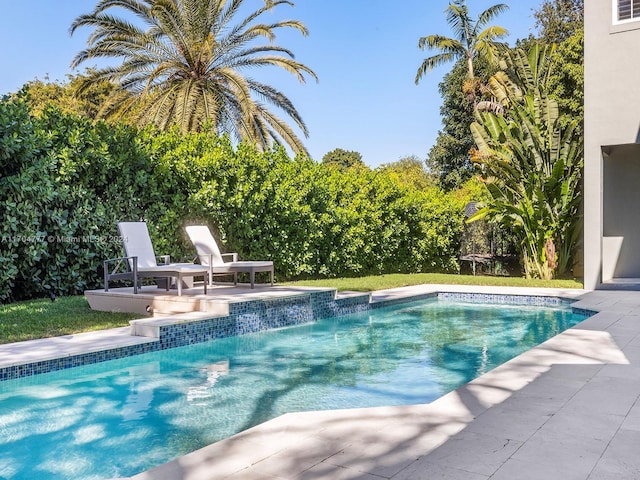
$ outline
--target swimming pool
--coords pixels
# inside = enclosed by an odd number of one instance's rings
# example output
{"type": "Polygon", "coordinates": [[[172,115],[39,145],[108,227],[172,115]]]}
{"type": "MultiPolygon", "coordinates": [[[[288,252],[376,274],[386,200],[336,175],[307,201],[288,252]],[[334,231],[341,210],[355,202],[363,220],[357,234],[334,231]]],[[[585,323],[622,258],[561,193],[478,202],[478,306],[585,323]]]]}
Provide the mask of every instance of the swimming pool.
{"type": "Polygon", "coordinates": [[[430,402],[586,318],[565,306],[540,308],[521,305],[493,305],[445,301],[433,299],[318,321],[312,324],[218,340],[0,383],[0,478],[83,479],[129,476],[221,439],[286,412],[297,411],[430,402]]]}

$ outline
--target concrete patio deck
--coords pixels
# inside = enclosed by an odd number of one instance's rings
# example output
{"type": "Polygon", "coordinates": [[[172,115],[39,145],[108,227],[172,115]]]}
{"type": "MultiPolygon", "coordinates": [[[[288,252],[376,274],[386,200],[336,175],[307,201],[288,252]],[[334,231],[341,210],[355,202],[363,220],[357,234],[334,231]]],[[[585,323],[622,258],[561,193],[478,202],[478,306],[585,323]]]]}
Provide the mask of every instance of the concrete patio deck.
{"type": "MultiPolygon", "coordinates": [[[[287,414],[133,477],[137,480],[163,479],[370,479],[391,478],[395,480],[446,479],[501,479],[615,480],[640,478],[640,291],[594,291],[498,288],[427,285],[377,292],[372,295],[372,301],[422,294],[431,291],[468,291],[484,293],[558,295],[577,299],[576,307],[599,311],[596,315],[430,404],[287,414]]],[[[18,344],[0,347],[0,363],[11,352],[12,359],[20,358],[18,344]]],[[[51,352],[52,339],[39,341],[44,349],[32,344],[25,351],[51,352]]],[[[79,348],[90,348],[89,335],[95,335],[96,343],[110,332],[85,335],[79,348]]],[[[111,334],[113,343],[127,337],[111,334]]],[[[72,337],[65,345],[75,343],[72,337]]]]}
{"type": "Polygon", "coordinates": [[[140,288],[139,293],[134,294],[133,287],[112,288],[106,292],[102,289],[85,291],[85,296],[93,310],[108,311],[123,311],[135,313],[146,316],[161,316],[176,315],[186,313],[199,313],[219,315],[228,315],[228,304],[247,300],[290,296],[297,295],[313,290],[334,290],[326,288],[275,286],[256,284],[254,289],[250,288],[248,284],[218,284],[208,287],[208,293],[204,295],[204,287],[198,286],[189,288],[183,286],[183,295],[179,296],[176,289],[167,290],[150,285],[140,288]]]}

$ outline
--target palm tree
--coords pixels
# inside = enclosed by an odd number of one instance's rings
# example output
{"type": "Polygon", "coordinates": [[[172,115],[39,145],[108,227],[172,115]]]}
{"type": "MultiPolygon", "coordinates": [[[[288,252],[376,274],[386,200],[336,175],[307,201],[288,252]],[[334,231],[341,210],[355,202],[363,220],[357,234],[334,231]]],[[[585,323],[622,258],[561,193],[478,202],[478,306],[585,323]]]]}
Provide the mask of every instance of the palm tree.
{"type": "Polygon", "coordinates": [[[219,134],[228,133],[238,140],[247,140],[263,148],[285,141],[295,153],[307,151],[290,126],[268,108],[272,106],[284,112],[307,137],[308,131],[301,117],[290,100],[280,90],[244,75],[247,70],[268,66],[280,67],[294,75],[304,84],[306,75],[318,80],[312,69],[295,60],[292,51],[273,44],[276,29],[293,28],[305,36],[309,33],[302,23],[291,19],[264,24],[259,19],[263,14],[280,5],[294,5],[288,0],[265,0],[263,6],[236,21],[243,9],[243,0],[99,0],[93,12],[76,18],[70,28],[71,35],[80,27],[89,26],[95,28],[88,40],[88,48],[78,53],[72,61],[73,68],[90,59],[100,58],[120,61],[119,65],[95,69],[86,80],[87,86],[106,80],[118,86],[107,99],[98,115],[102,117],[133,115],[140,125],[154,124],[164,129],[176,124],[186,131],[214,128],[219,134]],[[118,7],[125,16],[119,17],[111,12],[118,7]],[[259,38],[267,39],[270,43],[260,44],[259,38]]]}
{"type": "Polygon", "coordinates": [[[575,118],[565,126],[560,121],[558,102],[549,96],[549,81],[558,65],[553,62],[555,47],[534,44],[528,53],[518,48],[506,56],[505,65],[510,73],[500,72],[491,78],[490,85],[495,97],[505,105],[504,115],[489,111],[476,111],[477,121],[470,126],[478,149],[472,160],[480,164],[483,177],[492,199],[468,221],[472,221],[485,217],[498,222],[512,231],[523,247],[523,261],[526,275],[530,277],[551,278],[570,270],[581,233],[581,219],[579,211],[581,200],[580,186],[584,156],[583,141],[579,126],[580,119],[575,118]]]}
{"type": "Polygon", "coordinates": [[[437,34],[419,38],[418,46],[422,51],[426,48],[440,50],[440,53],[427,58],[423,61],[416,74],[415,83],[417,84],[426,73],[439,66],[462,58],[466,59],[468,72],[467,80],[473,83],[474,79],[474,72],[473,61],[478,56],[483,56],[492,63],[496,60],[495,48],[497,39],[503,38],[509,33],[505,28],[498,26],[489,26],[484,28],[492,19],[509,8],[507,4],[497,4],[483,11],[475,22],[471,19],[465,0],[453,0],[445,10],[447,23],[451,26],[455,37],[451,38],[437,34]]]}

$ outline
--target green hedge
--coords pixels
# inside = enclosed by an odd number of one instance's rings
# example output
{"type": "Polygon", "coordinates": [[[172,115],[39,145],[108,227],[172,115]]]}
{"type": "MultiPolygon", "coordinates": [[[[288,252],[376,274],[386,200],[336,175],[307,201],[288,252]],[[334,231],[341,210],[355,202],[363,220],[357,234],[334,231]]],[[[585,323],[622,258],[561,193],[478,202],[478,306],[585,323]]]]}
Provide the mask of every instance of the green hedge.
{"type": "Polygon", "coordinates": [[[419,191],[404,185],[398,177],[380,170],[348,169],[314,162],[305,157],[290,158],[282,148],[261,152],[246,143],[234,147],[228,139],[201,133],[138,131],[128,127],[97,124],[50,109],[34,119],[22,98],[5,98],[0,101],[0,205],[3,217],[0,223],[0,302],[37,297],[48,294],[76,294],[102,285],[102,260],[122,255],[115,223],[124,220],[147,220],[157,254],[170,254],[177,260],[193,258],[195,252],[183,234],[186,224],[201,223],[209,225],[225,250],[238,252],[242,259],[273,259],[278,280],[401,272],[456,271],[465,202],[478,193],[472,189],[446,193],[434,187],[419,191]]]}
{"type": "Polygon", "coordinates": [[[0,208],[3,216],[0,225],[0,301],[38,297],[48,294],[75,294],[101,284],[101,264],[104,259],[121,255],[121,245],[113,236],[115,222],[124,217],[141,218],[158,191],[154,187],[154,170],[148,156],[142,149],[135,130],[123,127],[108,127],[103,124],[93,125],[86,120],[61,114],[54,110],[48,110],[37,120],[30,117],[25,103],[20,99],[4,99],[0,104],[0,126],[2,173],[0,180],[0,208]]]}
{"type": "Polygon", "coordinates": [[[343,169],[302,158],[290,159],[282,148],[261,153],[242,143],[235,151],[229,141],[204,134],[178,135],[174,133],[151,137],[151,150],[158,167],[158,175],[164,185],[171,186],[170,208],[161,221],[166,229],[172,231],[169,239],[180,238],[185,223],[207,223],[228,250],[238,251],[241,258],[272,259],[277,266],[278,277],[282,279],[398,272],[455,271],[463,223],[462,212],[470,194],[446,193],[435,187],[422,191],[403,187],[395,176],[365,169],[343,169]]]}

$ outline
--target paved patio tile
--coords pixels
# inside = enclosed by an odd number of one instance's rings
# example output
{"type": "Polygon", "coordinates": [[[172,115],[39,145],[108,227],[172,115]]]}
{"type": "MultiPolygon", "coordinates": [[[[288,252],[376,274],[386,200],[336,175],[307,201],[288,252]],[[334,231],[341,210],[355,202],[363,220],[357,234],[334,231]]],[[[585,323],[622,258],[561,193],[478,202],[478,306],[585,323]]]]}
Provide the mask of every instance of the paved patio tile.
{"type": "MultiPolygon", "coordinates": [[[[610,377],[614,378],[627,379],[633,381],[640,382],[640,365],[605,365],[598,373],[597,377],[610,377]]],[[[639,392],[640,394],[640,387],[639,392]]]]}
{"type": "Polygon", "coordinates": [[[626,328],[637,331],[638,325],[640,325],[640,315],[636,314],[634,315],[624,315],[615,323],[615,327],[626,328]]]}
{"type": "Polygon", "coordinates": [[[436,412],[436,416],[445,415],[445,418],[455,418],[466,423],[472,420],[476,416],[484,412],[490,406],[481,402],[476,393],[472,392],[469,388],[469,383],[460,387],[456,390],[436,400],[428,405],[436,412]]]}
{"type": "Polygon", "coordinates": [[[537,401],[550,402],[550,404],[558,408],[566,403],[586,384],[586,380],[571,380],[543,375],[520,391],[514,394],[514,401],[521,401],[531,399],[531,403],[536,403],[537,401]]]}
{"type": "Polygon", "coordinates": [[[303,440],[253,465],[251,468],[262,473],[276,476],[280,478],[293,479],[299,478],[302,473],[338,453],[351,444],[355,440],[352,438],[346,438],[341,441],[318,437],[310,437],[303,440]]]}
{"type": "Polygon", "coordinates": [[[621,427],[623,429],[636,431],[640,431],[640,396],[634,404],[627,415],[621,427]]]}
{"type": "Polygon", "coordinates": [[[132,336],[130,327],[120,327],[96,332],[88,332],[34,340],[5,344],[0,345],[0,367],[23,364],[75,355],[85,353],[104,350],[112,348],[151,343],[156,339],[132,336]]]}
{"type": "MultiPolygon", "coordinates": [[[[591,330],[603,330],[609,327],[622,318],[623,314],[619,313],[609,312],[601,312],[586,319],[576,326],[576,328],[591,330]]],[[[579,307],[579,303],[575,305],[579,307]]]]}
{"type": "Polygon", "coordinates": [[[564,363],[578,365],[600,363],[619,363],[624,364],[628,363],[627,359],[620,351],[620,346],[609,332],[586,330],[578,328],[571,328],[561,334],[546,341],[533,351],[540,354],[545,353],[552,355],[552,364],[564,363]]]}
{"type": "MultiPolygon", "coordinates": [[[[485,409],[500,404],[505,401],[515,393],[528,385],[548,370],[547,366],[531,363],[525,357],[524,361],[510,361],[498,367],[484,375],[474,380],[460,389],[473,396],[478,405],[485,409]]],[[[473,412],[477,414],[482,413],[483,410],[473,412]]]]}
{"type": "Polygon", "coordinates": [[[489,478],[492,480],[585,480],[591,470],[589,467],[579,463],[566,462],[558,463],[542,457],[533,460],[509,459],[489,478]]]}
{"type": "Polygon", "coordinates": [[[640,431],[621,430],[610,443],[602,458],[597,464],[589,478],[594,480],[605,479],[609,478],[618,480],[625,479],[636,479],[640,478],[640,431]]]}
{"type": "Polygon", "coordinates": [[[520,392],[515,394],[505,402],[498,407],[500,407],[520,412],[526,411],[526,413],[544,416],[553,416],[566,402],[566,400],[562,398],[550,398],[547,396],[520,392]]]}
{"type": "Polygon", "coordinates": [[[487,408],[480,406],[474,396],[473,398],[464,387],[462,387],[424,406],[426,407],[424,413],[429,415],[428,420],[430,424],[439,425],[453,425],[457,427],[459,425],[465,425],[474,418],[474,410],[481,412],[487,408]]]}
{"type": "Polygon", "coordinates": [[[546,422],[543,428],[543,433],[566,434],[586,438],[591,438],[608,443],[616,433],[626,418],[622,415],[609,414],[601,412],[592,412],[586,416],[582,411],[574,410],[571,406],[567,406],[558,412],[546,422]]]}
{"type": "MultiPolygon", "coordinates": [[[[448,439],[449,435],[438,432],[438,427],[434,426],[433,430],[423,432],[421,428],[411,431],[406,428],[400,428],[390,425],[381,430],[366,432],[360,437],[358,442],[354,442],[326,460],[327,463],[387,478],[391,477],[415,461],[426,452],[430,451],[448,439]]],[[[416,423],[421,423],[419,419],[416,423]]]]}
{"type": "Polygon", "coordinates": [[[421,456],[435,449],[465,427],[471,417],[464,413],[462,420],[457,413],[457,401],[451,402],[452,410],[447,410],[443,401],[435,409],[439,414],[424,406],[394,407],[395,414],[390,409],[388,417],[379,419],[375,425],[362,420],[366,415],[366,408],[359,411],[360,421],[354,422],[345,421],[325,428],[320,434],[320,438],[341,439],[348,437],[357,439],[338,453],[326,459],[326,463],[388,478],[394,475],[421,456]]]}
{"type": "Polygon", "coordinates": [[[256,449],[258,445],[264,445],[271,449],[276,449],[286,447],[314,434],[316,429],[302,422],[296,424],[297,418],[291,414],[286,414],[254,427],[234,435],[234,439],[243,441],[252,444],[256,449]]]}
{"type": "Polygon", "coordinates": [[[492,474],[522,446],[522,442],[479,433],[464,431],[453,437],[446,443],[425,457],[426,461],[439,465],[488,476],[492,474]]]}
{"type": "Polygon", "coordinates": [[[420,459],[393,477],[393,480],[488,480],[488,476],[445,466],[433,463],[425,459],[420,459]]]}
{"type": "MultiPolygon", "coordinates": [[[[574,435],[552,431],[543,427],[533,436],[513,455],[512,459],[540,465],[537,469],[540,473],[539,479],[563,479],[575,478],[586,479],[606,449],[608,442],[588,437],[574,435]],[[546,472],[553,473],[551,477],[542,474],[546,472]]],[[[506,471],[514,472],[510,469],[506,471]]]]}
{"type": "MultiPolygon", "coordinates": [[[[607,330],[620,347],[625,347],[633,342],[636,338],[638,334],[638,325],[640,325],[640,315],[623,315],[619,320],[607,328],[607,330]]],[[[636,311],[632,313],[637,313],[637,306],[636,311]]]]}
{"type": "Polygon", "coordinates": [[[258,451],[245,441],[229,439],[224,442],[219,442],[181,457],[177,460],[161,465],[131,478],[135,480],[201,480],[219,478],[223,478],[251,467],[253,463],[264,457],[268,452],[258,451]]]}
{"type": "Polygon", "coordinates": [[[516,440],[522,442],[527,440],[544,424],[551,418],[551,414],[530,413],[530,412],[507,407],[501,405],[491,409],[476,418],[465,430],[467,432],[473,432],[491,435],[501,438],[516,440]]]}
{"type": "Polygon", "coordinates": [[[626,415],[634,404],[640,393],[640,383],[632,379],[624,378],[616,378],[601,376],[597,376],[587,384],[572,398],[567,402],[566,407],[573,410],[588,413],[592,412],[596,413],[620,415],[626,415]]]}
{"type": "Polygon", "coordinates": [[[381,442],[374,444],[364,442],[360,444],[353,444],[347,447],[335,455],[327,459],[324,463],[385,478],[390,478],[397,474],[405,468],[417,460],[418,456],[407,451],[402,448],[402,444],[398,444],[381,442]]]}
{"type": "Polygon", "coordinates": [[[622,350],[629,363],[640,367],[640,334],[638,337],[622,348],[622,350]]]}
{"type": "Polygon", "coordinates": [[[582,365],[568,364],[553,364],[545,373],[545,377],[582,382],[588,381],[593,377],[600,373],[607,365],[599,364],[582,365]]]}
{"type": "Polygon", "coordinates": [[[626,328],[618,328],[614,326],[608,329],[609,333],[620,349],[623,349],[630,345],[635,337],[635,333],[632,329],[626,328]]]}
{"type": "MultiPolygon", "coordinates": [[[[270,474],[265,473],[253,468],[248,468],[248,469],[235,473],[229,476],[221,477],[217,477],[214,473],[214,475],[208,478],[212,480],[219,478],[226,480],[282,480],[283,477],[274,476],[270,474]]],[[[206,480],[206,476],[205,478],[200,480],[206,480]]]]}
{"type": "Polygon", "coordinates": [[[321,463],[303,472],[296,477],[296,480],[324,480],[328,479],[335,480],[381,480],[381,476],[373,475],[348,468],[339,467],[337,468],[331,464],[321,463]]]}

